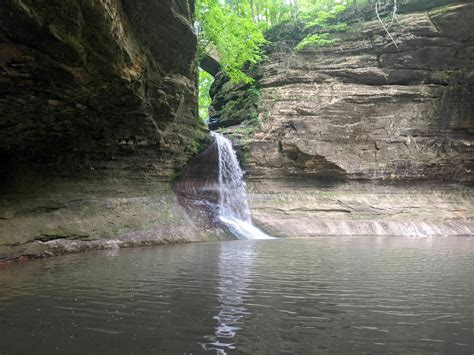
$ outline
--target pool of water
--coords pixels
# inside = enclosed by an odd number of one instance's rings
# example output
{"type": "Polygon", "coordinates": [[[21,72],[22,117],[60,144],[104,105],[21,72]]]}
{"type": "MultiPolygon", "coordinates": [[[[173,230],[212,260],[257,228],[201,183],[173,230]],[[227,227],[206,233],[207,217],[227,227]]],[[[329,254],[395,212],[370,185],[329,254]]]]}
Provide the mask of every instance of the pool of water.
{"type": "Polygon", "coordinates": [[[472,354],[474,350],[474,238],[379,238],[327,238],[222,242],[86,253],[29,262],[0,268],[0,354],[21,353],[60,353],[83,354],[87,353],[182,354],[283,354],[340,353],[431,353],[472,354]]]}

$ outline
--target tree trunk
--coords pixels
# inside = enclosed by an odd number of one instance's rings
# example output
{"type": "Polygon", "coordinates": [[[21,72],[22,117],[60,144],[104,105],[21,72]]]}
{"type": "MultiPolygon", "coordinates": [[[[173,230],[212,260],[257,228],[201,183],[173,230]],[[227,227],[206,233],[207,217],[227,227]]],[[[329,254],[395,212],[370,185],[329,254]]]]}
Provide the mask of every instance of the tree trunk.
{"type": "Polygon", "coordinates": [[[266,4],[265,13],[266,21],[269,27],[271,26],[271,22],[270,18],[269,7],[268,0],[267,0],[266,4]]]}
{"type": "Polygon", "coordinates": [[[294,19],[296,20],[299,10],[298,4],[298,0],[294,0],[294,19]]]}
{"type": "Polygon", "coordinates": [[[251,9],[251,13],[253,22],[256,22],[254,10],[254,2],[253,0],[249,0],[251,9]]]}

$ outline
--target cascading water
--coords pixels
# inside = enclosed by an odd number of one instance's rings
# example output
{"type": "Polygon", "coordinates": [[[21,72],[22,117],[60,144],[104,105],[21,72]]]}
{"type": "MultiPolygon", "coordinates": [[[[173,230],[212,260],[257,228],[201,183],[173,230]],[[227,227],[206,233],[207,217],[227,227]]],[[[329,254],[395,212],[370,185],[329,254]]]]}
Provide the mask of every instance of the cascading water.
{"type": "Polygon", "coordinates": [[[245,184],[243,180],[243,172],[239,165],[237,158],[230,141],[220,134],[215,132],[210,132],[214,138],[218,148],[219,174],[218,178],[219,190],[218,217],[231,231],[235,235],[240,239],[272,239],[272,238],[254,226],[251,221],[250,212],[245,189],[245,184]]]}

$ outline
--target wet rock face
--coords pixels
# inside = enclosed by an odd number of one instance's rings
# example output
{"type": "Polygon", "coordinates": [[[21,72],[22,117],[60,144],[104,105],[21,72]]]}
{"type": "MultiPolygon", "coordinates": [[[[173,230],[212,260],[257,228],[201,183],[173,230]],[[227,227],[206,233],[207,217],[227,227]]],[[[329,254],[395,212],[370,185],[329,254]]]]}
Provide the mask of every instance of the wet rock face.
{"type": "MultiPolygon", "coordinates": [[[[245,166],[250,178],[327,177],[341,177],[349,179],[429,179],[472,180],[473,159],[474,57],[474,38],[472,27],[474,20],[474,4],[454,5],[422,12],[399,15],[399,22],[390,29],[400,50],[395,47],[376,20],[352,25],[350,31],[332,35],[339,39],[331,46],[294,51],[295,41],[291,34],[274,35],[274,41],[269,47],[268,60],[261,64],[255,74],[260,92],[258,115],[262,125],[250,139],[241,134],[248,143],[245,166]]],[[[222,88],[215,96],[217,115],[225,111],[225,106],[239,107],[240,94],[228,87],[229,83],[216,83],[215,88],[222,88]]]]}
{"type": "Polygon", "coordinates": [[[217,220],[217,207],[219,200],[219,158],[218,145],[214,140],[209,146],[196,156],[187,164],[174,184],[174,188],[177,193],[180,202],[195,219],[211,226],[215,225],[217,220]]]}
{"type": "Polygon", "coordinates": [[[451,236],[474,236],[474,212],[472,208],[474,197],[470,188],[459,184],[416,183],[356,182],[334,186],[315,186],[311,184],[302,185],[299,181],[267,181],[249,184],[250,198],[254,223],[275,236],[286,237],[345,236],[415,236],[419,237],[436,236],[442,237],[451,236]]]}
{"type": "Polygon", "coordinates": [[[169,183],[160,182],[155,179],[125,179],[116,177],[106,180],[101,179],[46,181],[41,181],[44,185],[40,190],[36,188],[33,192],[11,193],[1,191],[0,208],[0,263],[23,255],[32,258],[98,249],[116,249],[122,247],[154,245],[173,243],[219,240],[228,237],[223,231],[213,228],[212,230],[190,218],[185,209],[179,204],[178,199],[171,189],[169,183]]]}
{"type": "Polygon", "coordinates": [[[160,161],[153,170],[159,175],[168,175],[187,160],[197,149],[197,142],[204,134],[194,127],[196,108],[196,38],[193,28],[193,2],[185,0],[166,0],[162,1],[140,0],[87,1],[69,0],[57,2],[45,2],[5,0],[0,9],[0,155],[3,165],[21,160],[29,163],[63,164],[64,160],[70,160],[73,167],[101,165],[104,159],[142,156],[138,165],[145,166],[160,161]]]}

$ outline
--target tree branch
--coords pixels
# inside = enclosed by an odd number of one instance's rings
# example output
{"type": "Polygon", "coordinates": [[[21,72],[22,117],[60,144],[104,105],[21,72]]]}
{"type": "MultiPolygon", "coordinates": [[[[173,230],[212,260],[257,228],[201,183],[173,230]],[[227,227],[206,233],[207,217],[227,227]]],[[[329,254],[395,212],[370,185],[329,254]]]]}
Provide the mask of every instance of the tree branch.
{"type": "MultiPolygon", "coordinates": [[[[378,9],[378,7],[380,3],[378,0],[375,4],[375,10],[377,17],[383,28],[393,43],[397,49],[398,51],[399,49],[399,48],[394,39],[390,33],[380,17],[378,9]]],[[[395,1],[395,12],[396,10],[396,0],[395,1]]],[[[393,22],[393,18],[392,16],[392,20],[393,22]]]]}

